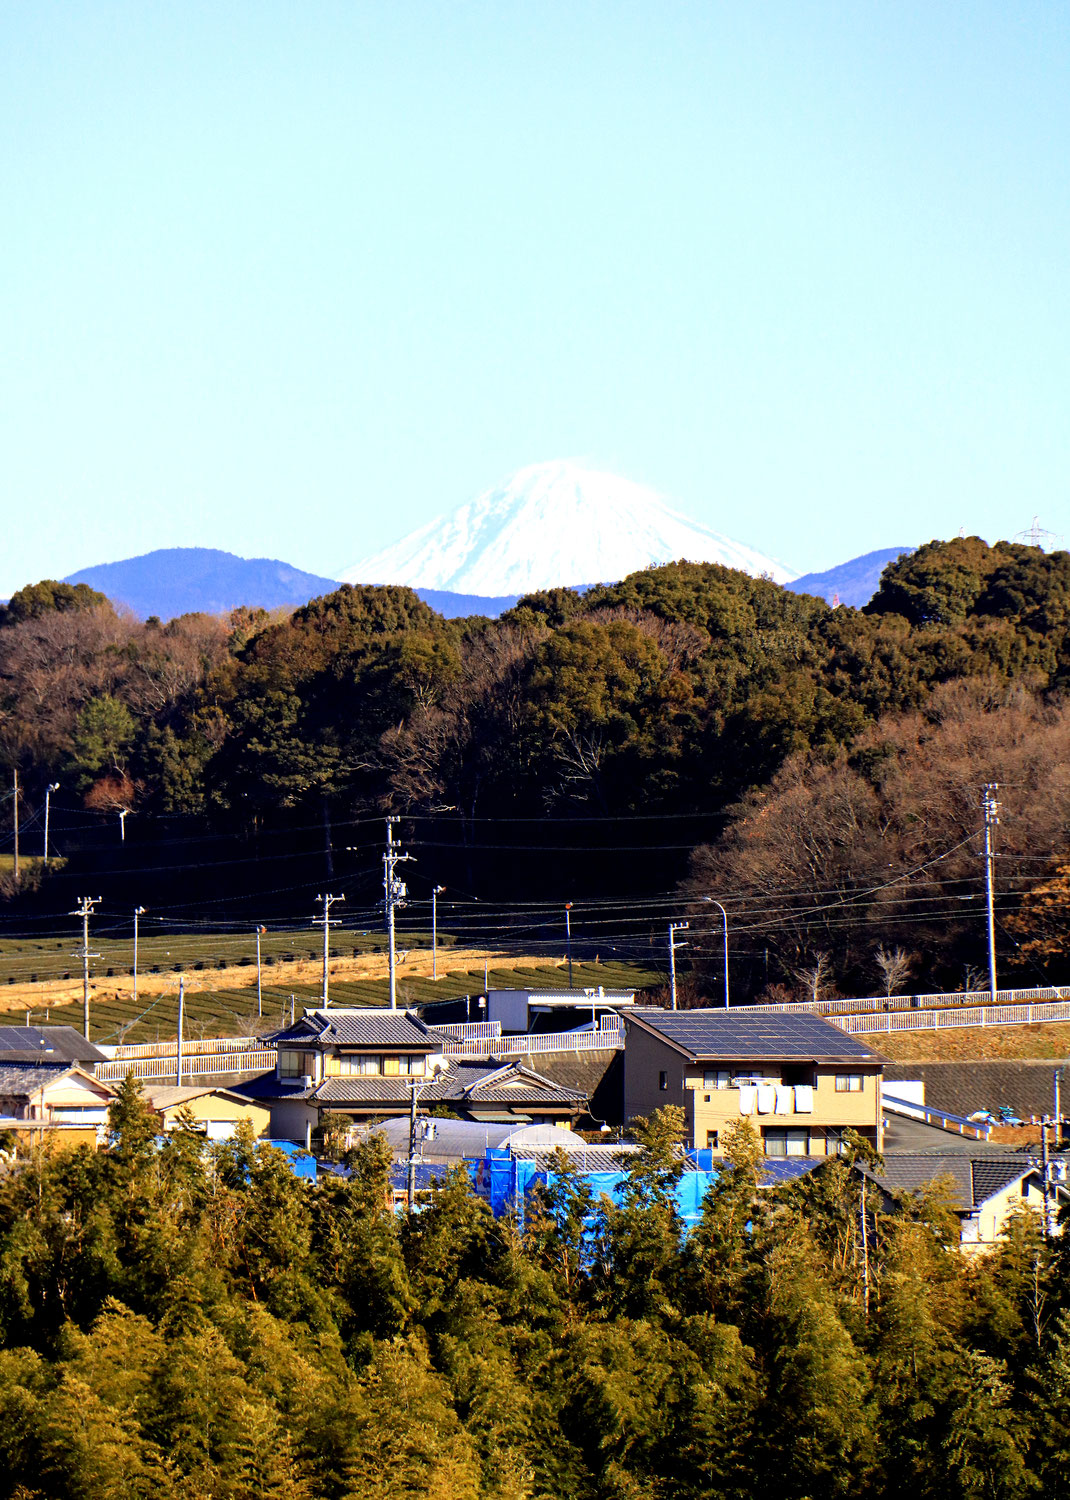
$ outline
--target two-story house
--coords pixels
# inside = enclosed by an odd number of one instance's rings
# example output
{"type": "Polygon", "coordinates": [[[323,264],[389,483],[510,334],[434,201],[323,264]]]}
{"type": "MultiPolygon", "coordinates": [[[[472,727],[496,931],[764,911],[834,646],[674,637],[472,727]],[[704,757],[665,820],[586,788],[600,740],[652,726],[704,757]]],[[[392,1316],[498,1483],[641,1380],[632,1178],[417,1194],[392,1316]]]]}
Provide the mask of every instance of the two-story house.
{"type": "Polygon", "coordinates": [[[412,1012],[335,1007],[308,1010],[291,1025],[268,1038],[277,1045],[277,1069],[236,1087],[241,1094],[270,1108],[272,1138],[307,1141],[324,1113],[342,1113],[356,1120],[408,1114],[415,1089],[419,1108],[444,1105],[464,1119],[490,1121],[510,1120],[570,1124],[587,1113],[587,1094],[549,1080],[519,1061],[477,1063],[449,1056],[446,1036],[412,1012]]]}
{"type": "Polygon", "coordinates": [[[881,1082],[884,1059],[862,1042],[815,1015],[751,1014],[744,1008],[679,1011],[639,1008],[624,1013],[627,1027],[624,1064],[625,1119],[647,1115],[668,1104],[684,1107],[689,1145],[722,1153],[726,1128],[733,1121],[749,1118],[770,1157],[837,1155],[850,1128],[882,1149],[881,1082]]]}

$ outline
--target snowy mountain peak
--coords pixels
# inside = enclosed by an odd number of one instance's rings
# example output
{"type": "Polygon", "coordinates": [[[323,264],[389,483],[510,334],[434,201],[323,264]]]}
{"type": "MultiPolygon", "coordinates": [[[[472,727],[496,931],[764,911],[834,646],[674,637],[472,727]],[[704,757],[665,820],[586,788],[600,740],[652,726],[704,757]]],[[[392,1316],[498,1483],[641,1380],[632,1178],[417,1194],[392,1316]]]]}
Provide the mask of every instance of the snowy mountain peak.
{"type": "Polygon", "coordinates": [[[483,595],[516,594],[554,586],[614,582],[641,568],[682,559],[720,563],[756,576],[764,574],[783,584],[797,575],[775,560],[681,514],[653,490],[623,478],[591,470],[569,459],[531,465],[447,515],[423,526],[394,545],[357,562],[340,576],[350,583],[397,584],[483,595]]]}

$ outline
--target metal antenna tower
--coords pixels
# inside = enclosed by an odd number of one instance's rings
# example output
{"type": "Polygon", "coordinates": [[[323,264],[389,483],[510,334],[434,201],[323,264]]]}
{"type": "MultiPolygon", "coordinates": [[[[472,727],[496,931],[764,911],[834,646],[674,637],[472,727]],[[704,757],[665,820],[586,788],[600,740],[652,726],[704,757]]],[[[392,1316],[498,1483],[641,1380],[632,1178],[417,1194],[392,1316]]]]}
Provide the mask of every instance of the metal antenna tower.
{"type": "Polygon", "coordinates": [[[996,797],[998,783],[984,784],[982,805],[985,821],[985,856],[987,923],[989,985],[992,1005],[996,1003],[997,976],[996,971],[994,900],[994,862],[993,829],[998,826],[1000,805],[996,797]]]}
{"type": "MultiPolygon", "coordinates": [[[[322,982],[321,998],[324,1009],[329,1008],[329,930],[331,926],[338,925],[339,919],[330,918],[330,907],[337,901],[345,901],[345,896],[324,893],[316,896],[315,900],[322,905],[321,915],[312,918],[314,925],[322,925],[323,931],[322,982]]],[[[259,975],[260,941],[261,929],[258,929],[257,936],[258,970],[259,975]]]]}
{"type": "Polygon", "coordinates": [[[83,1029],[86,1040],[89,1041],[90,1017],[90,999],[89,960],[101,956],[89,950],[89,919],[93,914],[96,906],[101,903],[102,898],[84,898],[79,898],[80,905],[70,915],[82,917],[83,927],[83,947],[72,955],[83,960],[83,1029]]]}
{"type": "Polygon", "coordinates": [[[399,821],[395,815],[386,819],[386,851],[383,856],[384,874],[383,880],[384,894],[384,903],[388,932],[389,980],[389,1005],[391,1010],[397,1010],[395,928],[395,909],[406,904],[407,886],[396,875],[396,864],[412,859],[411,855],[401,852],[393,841],[393,825],[399,821]]]}
{"type": "Polygon", "coordinates": [[[1034,515],[1032,525],[1016,534],[1013,539],[1016,542],[1035,547],[1047,552],[1055,549],[1062,540],[1058,535],[1041,527],[1038,516],[1034,515]]]}

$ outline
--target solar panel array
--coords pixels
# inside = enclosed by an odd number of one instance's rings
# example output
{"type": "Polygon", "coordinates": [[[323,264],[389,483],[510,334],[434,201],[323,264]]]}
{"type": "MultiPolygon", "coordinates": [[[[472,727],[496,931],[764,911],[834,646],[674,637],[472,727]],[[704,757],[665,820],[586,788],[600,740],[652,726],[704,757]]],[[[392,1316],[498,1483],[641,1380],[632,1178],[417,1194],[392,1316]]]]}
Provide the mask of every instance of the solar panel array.
{"type": "Polygon", "coordinates": [[[819,1017],[803,1014],[753,1014],[745,1008],[675,1011],[646,1008],[632,1014],[697,1057],[729,1060],[752,1059],[810,1059],[819,1058],[882,1061],[881,1057],[855,1038],[819,1017]]]}

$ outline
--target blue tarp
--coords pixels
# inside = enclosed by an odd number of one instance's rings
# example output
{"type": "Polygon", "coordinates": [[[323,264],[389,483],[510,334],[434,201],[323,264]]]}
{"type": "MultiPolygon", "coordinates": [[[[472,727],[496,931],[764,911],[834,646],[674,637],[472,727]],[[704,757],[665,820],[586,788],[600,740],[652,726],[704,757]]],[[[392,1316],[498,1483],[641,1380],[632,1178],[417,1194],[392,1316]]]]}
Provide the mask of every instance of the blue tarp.
{"type": "MultiPolygon", "coordinates": [[[[475,1192],[487,1201],[496,1217],[515,1208],[522,1217],[525,1198],[538,1185],[549,1185],[554,1175],[540,1170],[534,1162],[516,1158],[506,1147],[490,1150],[482,1159],[469,1163],[475,1192]]],[[[716,1174],[707,1170],[686,1170],[676,1187],[677,1208],[688,1230],[694,1226],[700,1217],[702,1201],[716,1174]]],[[[591,1189],[595,1203],[603,1194],[619,1205],[627,1175],[622,1171],[581,1173],[582,1180],[591,1189]]]]}

